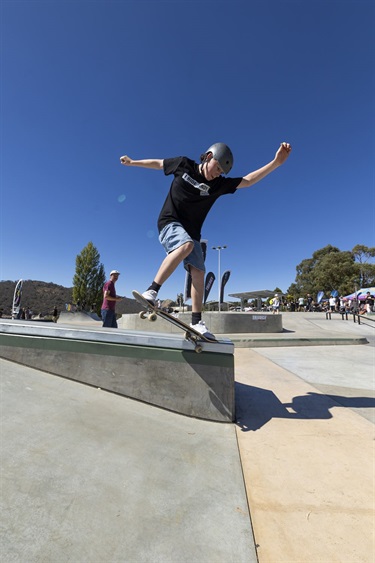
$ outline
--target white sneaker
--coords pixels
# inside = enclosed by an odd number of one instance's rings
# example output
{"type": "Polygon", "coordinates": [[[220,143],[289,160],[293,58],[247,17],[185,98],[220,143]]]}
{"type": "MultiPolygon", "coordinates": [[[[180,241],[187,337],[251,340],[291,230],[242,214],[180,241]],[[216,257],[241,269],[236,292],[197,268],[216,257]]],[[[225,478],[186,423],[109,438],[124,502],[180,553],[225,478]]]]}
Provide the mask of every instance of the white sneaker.
{"type": "Polygon", "coordinates": [[[141,294],[152,306],[154,306],[156,305],[157,293],[155,290],[148,290],[141,294]]]}
{"type": "Polygon", "coordinates": [[[216,340],[216,337],[210,332],[206,326],[204,321],[200,320],[197,324],[190,324],[190,327],[202,334],[205,338],[212,340],[216,340]]]}

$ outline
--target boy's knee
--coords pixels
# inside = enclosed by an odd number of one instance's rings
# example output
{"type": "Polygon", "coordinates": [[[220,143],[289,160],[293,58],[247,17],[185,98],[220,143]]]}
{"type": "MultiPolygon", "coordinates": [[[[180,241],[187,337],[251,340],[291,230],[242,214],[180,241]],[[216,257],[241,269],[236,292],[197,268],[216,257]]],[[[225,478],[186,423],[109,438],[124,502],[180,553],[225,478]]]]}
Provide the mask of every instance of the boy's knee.
{"type": "Polygon", "coordinates": [[[194,243],[190,241],[191,242],[187,242],[182,246],[187,256],[193,251],[194,247],[194,243]]]}

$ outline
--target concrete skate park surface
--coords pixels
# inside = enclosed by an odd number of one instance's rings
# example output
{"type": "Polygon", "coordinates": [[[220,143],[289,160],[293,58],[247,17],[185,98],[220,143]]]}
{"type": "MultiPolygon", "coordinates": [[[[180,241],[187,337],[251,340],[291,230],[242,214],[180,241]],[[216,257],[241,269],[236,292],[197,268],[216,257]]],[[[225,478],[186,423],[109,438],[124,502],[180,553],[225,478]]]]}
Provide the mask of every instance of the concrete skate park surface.
{"type": "MultiPolygon", "coordinates": [[[[228,338],[238,347],[298,346],[334,344],[365,344],[366,340],[361,329],[357,331],[352,318],[343,320],[340,314],[333,314],[330,320],[326,318],[324,313],[312,313],[308,315],[300,313],[286,313],[275,315],[267,313],[210,313],[203,313],[203,318],[211,331],[222,338],[228,338]]],[[[118,321],[119,327],[125,329],[177,333],[182,332],[178,328],[159,318],[153,323],[140,319],[138,314],[122,315],[118,321]]],[[[182,313],[178,317],[189,325],[191,321],[191,313],[182,313]]]]}
{"type": "Polygon", "coordinates": [[[90,313],[83,311],[77,311],[73,312],[69,311],[61,311],[58,318],[58,324],[74,324],[81,325],[98,326],[98,323],[102,324],[102,319],[95,313],[90,313]]]}
{"type": "Polygon", "coordinates": [[[364,319],[360,325],[334,317],[330,322],[318,313],[283,315],[283,326],[292,331],[295,341],[305,339],[308,345],[277,346],[272,338],[270,347],[235,348],[236,424],[209,422],[183,416],[5,360],[0,360],[2,388],[3,532],[1,550],[4,562],[80,562],[241,563],[317,562],[370,563],[374,560],[374,377],[374,322],[364,319]],[[323,340],[323,345],[311,345],[323,340]]]}

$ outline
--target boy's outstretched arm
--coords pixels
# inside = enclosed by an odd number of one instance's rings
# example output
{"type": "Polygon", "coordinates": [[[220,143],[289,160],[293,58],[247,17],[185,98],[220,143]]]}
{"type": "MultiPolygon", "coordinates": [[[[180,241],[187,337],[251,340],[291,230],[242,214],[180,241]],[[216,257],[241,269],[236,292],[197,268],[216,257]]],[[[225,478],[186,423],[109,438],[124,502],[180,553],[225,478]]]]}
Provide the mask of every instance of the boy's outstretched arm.
{"type": "Polygon", "coordinates": [[[152,159],[132,160],[129,156],[125,155],[119,158],[122,165],[129,166],[135,166],[158,170],[163,170],[163,159],[152,159]]]}
{"type": "Polygon", "coordinates": [[[289,156],[291,150],[291,146],[289,143],[283,142],[277,151],[273,160],[264,166],[259,169],[252,172],[244,176],[238,188],[250,187],[261,180],[285,162],[289,156]]]}

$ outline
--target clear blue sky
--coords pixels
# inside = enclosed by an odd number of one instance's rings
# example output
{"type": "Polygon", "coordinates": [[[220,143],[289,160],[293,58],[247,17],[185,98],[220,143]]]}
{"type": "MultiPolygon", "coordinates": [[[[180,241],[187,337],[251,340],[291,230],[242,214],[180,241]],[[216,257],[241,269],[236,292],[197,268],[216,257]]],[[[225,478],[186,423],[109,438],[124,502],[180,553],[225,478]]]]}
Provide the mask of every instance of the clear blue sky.
{"type": "MultiPolygon", "coordinates": [[[[374,2],[360,0],[320,1],[148,1],[34,1],[2,0],[1,109],[1,280],[32,279],[72,286],[76,257],[90,240],[97,247],[107,275],[115,267],[123,273],[116,286],[118,294],[130,296],[132,289],[144,290],[151,282],[165,254],[157,239],[156,220],[172,180],[161,172],[120,166],[119,157],[125,153],[134,158],[162,158],[183,155],[196,159],[214,142],[221,141],[231,146],[235,159],[232,176],[242,176],[271,160],[281,141],[291,142],[293,150],[288,162],[256,186],[222,198],[212,209],[202,234],[208,241],[207,271],[218,272],[218,254],[211,246],[228,245],[221,255],[221,271],[232,270],[225,294],[278,287],[285,291],[295,279],[297,264],[328,243],[348,251],[357,244],[374,245],[374,2]]],[[[185,274],[181,266],[161,290],[160,298],[174,297],[183,290],[185,274]]],[[[210,297],[218,296],[216,282],[210,297]]]]}

